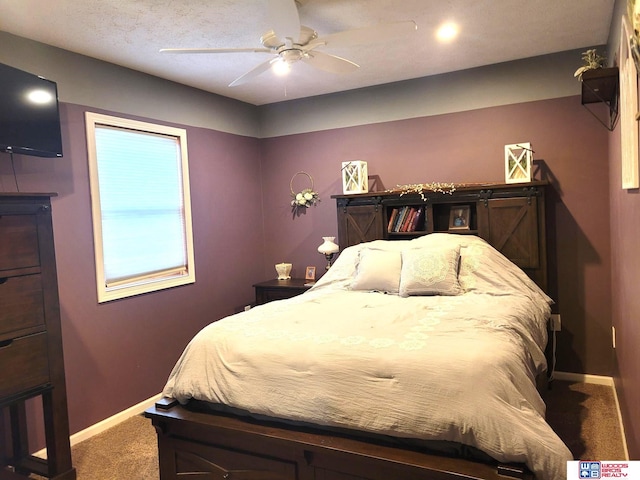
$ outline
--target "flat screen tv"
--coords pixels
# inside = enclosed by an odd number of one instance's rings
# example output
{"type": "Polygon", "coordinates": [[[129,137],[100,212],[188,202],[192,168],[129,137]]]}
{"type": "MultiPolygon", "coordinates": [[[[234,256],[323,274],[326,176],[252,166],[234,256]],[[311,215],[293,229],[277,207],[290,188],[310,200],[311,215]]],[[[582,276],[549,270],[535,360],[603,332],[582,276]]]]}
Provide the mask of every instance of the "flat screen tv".
{"type": "Polygon", "coordinates": [[[56,83],[33,74],[0,63],[0,151],[44,157],[62,157],[62,144],[56,83]]]}

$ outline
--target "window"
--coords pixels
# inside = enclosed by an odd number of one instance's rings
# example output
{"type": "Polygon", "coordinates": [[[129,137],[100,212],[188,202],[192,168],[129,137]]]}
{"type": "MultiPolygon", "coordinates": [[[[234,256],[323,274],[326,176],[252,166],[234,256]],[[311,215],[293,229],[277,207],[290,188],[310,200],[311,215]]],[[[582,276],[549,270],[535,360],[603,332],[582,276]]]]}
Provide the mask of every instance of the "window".
{"type": "Polygon", "coordinates": [[[195,282],[193,243],[192,237],[186,137],[186,130],[86,112],[86,120],[98,301],[103,302],[195,282]]]}

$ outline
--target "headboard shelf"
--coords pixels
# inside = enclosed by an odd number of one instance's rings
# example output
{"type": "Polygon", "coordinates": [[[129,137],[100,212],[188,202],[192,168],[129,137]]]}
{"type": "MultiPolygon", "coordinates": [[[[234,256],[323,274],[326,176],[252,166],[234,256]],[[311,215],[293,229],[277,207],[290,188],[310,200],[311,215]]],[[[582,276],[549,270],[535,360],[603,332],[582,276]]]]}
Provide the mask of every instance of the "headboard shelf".
{"type": "Polygon", "coordinates": [[[408,239],[437,232],[479,235],[522,269],[543,289],[548,292],[548,281],[547,232],[545,199],[548,181],[537,181],[529,183],[508,184],[492,183],[450,185],[444,192],[426,189],[420,190],[400,187],[394,190],[361,194],[332,196],[337,202],[338,236],[341,250],[356,244],[380,239],[389,240],[408,239]]]}

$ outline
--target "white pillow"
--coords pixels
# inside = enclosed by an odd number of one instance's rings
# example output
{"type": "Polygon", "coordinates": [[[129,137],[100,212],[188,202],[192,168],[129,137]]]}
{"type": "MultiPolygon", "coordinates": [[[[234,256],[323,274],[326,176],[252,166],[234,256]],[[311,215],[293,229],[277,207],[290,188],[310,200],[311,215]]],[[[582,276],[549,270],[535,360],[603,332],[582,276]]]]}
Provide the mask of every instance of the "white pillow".
{"type": "Polygon", "coordinates": [[[415,295],[457,295],[463,292],[458,280],[458,271],[460,255],[460,246],[442,246],[425,248],[407,249],[402,252],[402,264],[399,291],[400,295],[404,297],[415,295]]]}
{"type": "Polygon", "coordinates": [[[383,250],[371,248],[363,248],[360,252],[359,262],[356,269],[356,274],[351,286],[351,290],[358,290],[377,291],[389,293],[398,293],[399,287],[402,262],[400,251],[390,250],[383,250]]]}

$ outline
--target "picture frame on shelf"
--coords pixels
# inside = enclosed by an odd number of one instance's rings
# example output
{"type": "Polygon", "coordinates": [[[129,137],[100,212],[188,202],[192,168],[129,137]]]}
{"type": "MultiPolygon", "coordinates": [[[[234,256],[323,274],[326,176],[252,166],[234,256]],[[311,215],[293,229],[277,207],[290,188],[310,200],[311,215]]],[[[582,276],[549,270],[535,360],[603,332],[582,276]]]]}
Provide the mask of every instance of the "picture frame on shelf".
{"type": "Polygon", "coordinates": [[[308,266],[306,267],[305,276],[305,280],[310,281],[315,281],[316,275],[316,267],[314,266],[308,266]]]}
{"type": "Polygon", "coordinates": [[[450,214],[448,231],[453,231],[470,230],[470,205],[455,205],[451,207],[450,214]]]}

